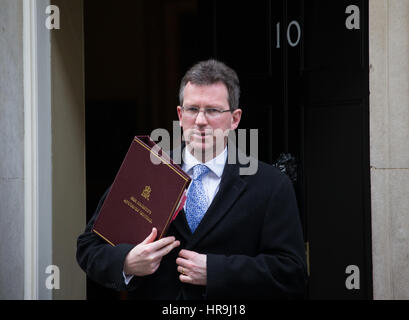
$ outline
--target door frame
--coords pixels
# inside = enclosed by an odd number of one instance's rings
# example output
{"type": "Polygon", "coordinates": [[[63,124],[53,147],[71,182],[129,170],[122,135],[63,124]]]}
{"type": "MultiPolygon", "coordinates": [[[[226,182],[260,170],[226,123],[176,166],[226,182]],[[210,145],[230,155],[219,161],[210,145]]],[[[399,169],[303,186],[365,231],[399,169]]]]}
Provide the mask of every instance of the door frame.
{"type": "Polygon", "coordinates": [[[77,237],[84,229],[86,220],[85,195],[85,108],[83,78],[84,71],[83,56],[83,0],[66,2],[61,0],[23,0],[24,117],[24,300],[85,299],[86,293],[85,275],[76,262],[75,254],[77,237]],[[45,22],[49,16],[45,9],[52,4],[60,9],[61,29],[48,29],[45,22]]]}
{"type": "Polygon", "coordinates": [[[51,265],[52,257],[52,186],[51,113],[51,76],[50,35],[41,18],[45,11],[45,7],[49,4],[49,0],[23,0],[23,49],[24,73],[24,201],[24,299],[43,299],[47,300],[52,298],[52,292],[40,284],[44,274],[45,266],[51,265]]]}

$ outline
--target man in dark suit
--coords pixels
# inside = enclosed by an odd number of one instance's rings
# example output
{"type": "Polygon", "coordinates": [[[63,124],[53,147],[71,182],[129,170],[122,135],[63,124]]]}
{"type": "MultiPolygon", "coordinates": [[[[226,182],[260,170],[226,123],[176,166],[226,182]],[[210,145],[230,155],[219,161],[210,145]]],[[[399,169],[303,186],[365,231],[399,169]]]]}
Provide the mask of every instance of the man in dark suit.
{"type": "Polygon", "coordinates": [[[78,238],[77,261],[90,278],[105,286],[130,292],[130,297],[146,299],[237,299],[303,298],[306,279],[306,268],[303,238],[294,191],[290,179],[272,166],[257,161],[257,171],[250,175],[240,175],[241,164],[227,161],[227,133],[238,128],[242,112],[238,107],[239,93],[239,81],[235,72],[224,64],[214,60],[199,62],[187,72],[181,82],[180,101],[177,111],[185,142],[182,167],[192,178],[185,207],[170,226],[167,237],[158,240],[155,228],[140,245],[122,244],[112,247],[92,232],[92,227],[108,191],[103,196],[94,215],[83,234],[78,238]]]}

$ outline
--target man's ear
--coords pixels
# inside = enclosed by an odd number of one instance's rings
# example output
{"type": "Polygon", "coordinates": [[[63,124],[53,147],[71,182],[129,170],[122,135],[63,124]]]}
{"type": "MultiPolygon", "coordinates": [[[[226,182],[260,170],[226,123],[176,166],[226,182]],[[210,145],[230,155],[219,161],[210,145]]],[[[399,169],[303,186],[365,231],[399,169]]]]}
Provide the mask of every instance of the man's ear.
{"type": "Polygon", "coordinates": [[[182,126],[182,110],[181,106],[177,106],[177,112],[179,120],[179,124],[181,128],[182,126]]]}
{"type": "Polygon", "coordinates": [[[232,112],[231,129],[231,130],[235,130],[238,126],[240,122],[242,113],[242,110],[240,109],[236,109],[232,112]]]}

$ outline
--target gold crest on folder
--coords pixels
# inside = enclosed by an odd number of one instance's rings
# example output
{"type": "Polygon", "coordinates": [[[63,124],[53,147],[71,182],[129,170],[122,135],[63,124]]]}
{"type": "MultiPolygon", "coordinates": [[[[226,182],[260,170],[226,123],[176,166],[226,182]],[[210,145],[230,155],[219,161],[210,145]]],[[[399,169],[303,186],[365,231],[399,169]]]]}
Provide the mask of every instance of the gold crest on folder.
{"type": "Polygon", "coordinates": [[[150,186],[145,186],[145,187],[142,193],[141,192],[141,196],[145,198],[147,200],[151,200],[149,199],[151,192],[152,191],[150,186]]]}

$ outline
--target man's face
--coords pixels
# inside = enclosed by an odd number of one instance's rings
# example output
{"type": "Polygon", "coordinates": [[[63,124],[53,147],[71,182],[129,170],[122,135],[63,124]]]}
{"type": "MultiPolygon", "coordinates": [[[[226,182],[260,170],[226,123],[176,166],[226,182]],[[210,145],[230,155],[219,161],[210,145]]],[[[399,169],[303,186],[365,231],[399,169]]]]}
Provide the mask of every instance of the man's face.
{"type": "MultiPolygon", "coordinates": [[[[229,110],[228,93],[226,86],[221,82],[209,85],[195,85],[188,82],[184,89],[184,96],[183,107],[197,107],[201,110],[196,117],[192,117],[178,105],[177,109],[180,125],[183,129],[184,138],[190,151],[202,155],[202,160],[204,154],[211,155],[210,158],[214,157],[222,151],[226,145],[228,132],[237,128],[241,118],[242,111],[239,108],[232,112],[227,112],[221,113],[215,117],[207,116],[201,111],[208,109],[229,110]],[[216,149],[216,142],[218,145],[216,149]]],[[[209,160],[207,156],[205,161],[209,160]]]]}

